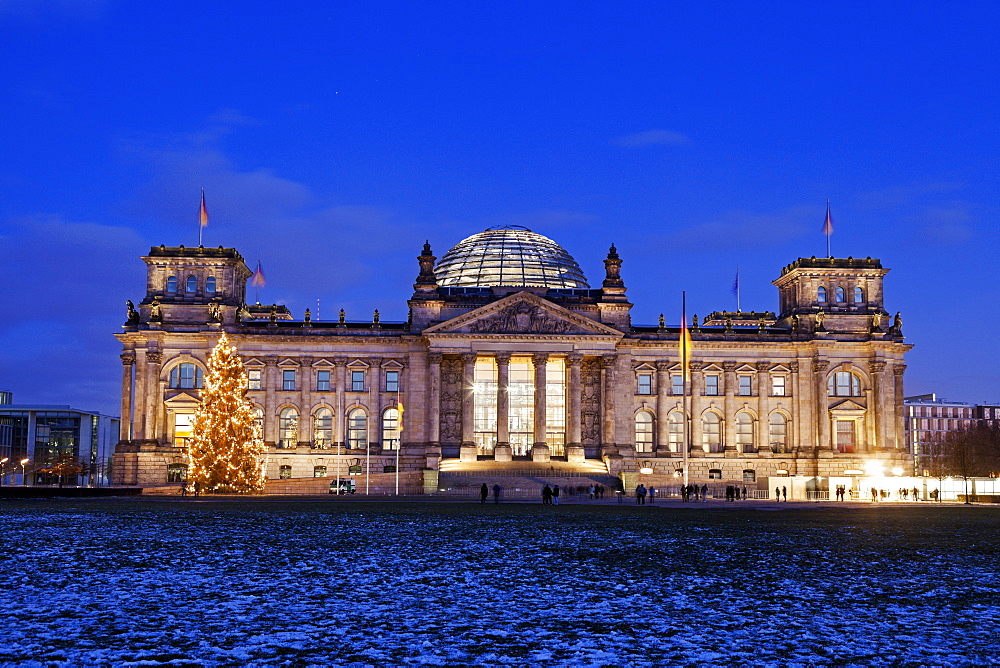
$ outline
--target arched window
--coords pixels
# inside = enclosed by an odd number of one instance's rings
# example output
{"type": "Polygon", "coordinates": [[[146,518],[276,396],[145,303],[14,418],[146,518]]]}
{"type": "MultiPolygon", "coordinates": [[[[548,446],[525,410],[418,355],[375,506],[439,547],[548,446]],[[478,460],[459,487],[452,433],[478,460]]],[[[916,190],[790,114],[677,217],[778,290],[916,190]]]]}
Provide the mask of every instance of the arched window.
{"type": "Polygon", "coordinates": [[[836,300],[837,303],[843,303],[846,301],[844,288],[838,285],[835,290],[836,300]]]}
{"type": "Polygon", "coordinates": [[[321,448],[328,448],[332,446],[333,418],[333,412],[328,408],[321,408],[314,414],[314,436],[313,441],[314,447],[321,448]]]}
{"type": "Polygon", "coordinates": [[[178,289],[178,280],[176,276],[169,276],[166,282],[166,294],[176,294],[178,289]]]}
{"type": "Polygon", "coordinates": [[[292,407],[287,407],[282,409],[279,415],[279,447],[286,448],[293,448],[297,446],[298,438],[298,414],[296,409],[292,407]]]}
{"type": "Polygon", "coordinates": [[[642,410],[635,414],[635,448],[636,452],[653,452],[653,415],[648,411],[642,410]]]}
{"type": "Polygon", "coordinates": [[[703,417],[702,431],[703,439],[703,445],[707,447],[708,452],[723,452],[720,427],[721,423],[719,415],[713,412],[708,412],[703,417]]]}
{"type": "Polygon", "coordinates": [[[864,303],[864,295],[863,291],[861,287],[855,287],[853,292],[854,294],[854,304],[860,304],[864,303]]]}
{"type": "Polygon", "coordinates": [[[820,286],[817,291],[817,301],[820,303],[826,303],[827,299],[827,292],[825,287],[820,286]]]}
{"type": "Polygon", "coordinates": [[[397,408],[393,407],[385,410],[382,415],[382,449],[395,450],[399,448],[399,412],[397,408]]]}
{"type": "Polygon", "coordinates": [[[757,450],[754,439],[754,422],[752,417],[749,413],[741,412],[736,415],[736,439],[738,448],[742,452],[754,452],[757,450]]]}
{"type": "Polygon", "coordinates": [[[668,417],[668,440],[670,452],[682,452],[684,433],[684,419],[683,414],[679,411],[672,411],[668,417]]]}
{"type": "Polygon", "coordinates": [[[199,389],[203,387],[203,370],[195,364],[191,363],[181,363],[172,368],[169,375],[169,387],[172,389],[199,389]]]}
{"type": "Polygon", "coordinates": [[[861,385],[860,380],[853,372],[841,371],[832,375],[828,382],[829,396],[835,396],[854,397],[861,396],[861,385]]]}
{"type": "Polygon", "coordinates": [[[348,432],[347,447],[351,449],[361,449],[366,447],[368,442],[368,420],[367,415],[363,409],[359,408],[355,408],[349,412],[347,417],[348,425],[348,432]]]}
{"type": "Polygon", "coordinates": [[[214,294],[216,291],[216,278],[213,276],[209,276],[206,280],[205,289],[206,294],[214,294]]]}
{"type": "Polygon", "coordinates": [[[190,275],[186,281],[186,290],[185,290],[187,294],[194,294],[197,290],[197,280],[194,275],[190,275]]]}
{"type": "Polygon", "coordinates": [[[783,414],[775,412],[769,418],[769,442],[773,452],[778,453],[782,453],[787,451],[787,420],[783,414]]]}

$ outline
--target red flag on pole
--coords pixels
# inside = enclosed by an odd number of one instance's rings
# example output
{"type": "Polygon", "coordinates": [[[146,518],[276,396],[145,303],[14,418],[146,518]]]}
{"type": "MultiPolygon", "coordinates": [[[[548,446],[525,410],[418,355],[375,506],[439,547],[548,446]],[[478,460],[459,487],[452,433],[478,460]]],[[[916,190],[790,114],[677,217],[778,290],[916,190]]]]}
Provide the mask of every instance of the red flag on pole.
{"type": "Polygon", "coordinates": [[[202,189],[201,198],[199,217],[200,225],[202,227],[206,227],[208,223],[208,217],[205,199],[204,189],[202,189]]]}

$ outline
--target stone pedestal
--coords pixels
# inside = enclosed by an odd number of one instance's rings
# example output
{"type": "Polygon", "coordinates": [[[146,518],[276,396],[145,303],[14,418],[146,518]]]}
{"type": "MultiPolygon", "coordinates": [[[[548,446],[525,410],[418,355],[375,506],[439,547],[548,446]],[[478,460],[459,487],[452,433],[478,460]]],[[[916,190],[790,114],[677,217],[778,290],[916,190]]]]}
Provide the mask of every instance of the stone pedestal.
{"type": "Polygon", "coordinates": [[[533,462],[540,463],[545,463],[550,462],[550,451],[548,446],[543,444],[532,446],[531,454],[533,462]]]}
{"type": "Polygon", "coordinates": [[[477,461],[478,450],[475,445],[462,445],[460,448],[460,461],[465,462],[473,462],[477,461]]]}
{"type": "Polygon", "coordinates": [[[567,446],[566,450],[567,460],[570,463],[581,463],[585,461],[585,448],[582,446],[567,446]]]}
{"type": "Polygon", "coordinates": [[[508,462],[512,461],[512,448],[508,445],[497,445],[494,449],[494,459],[498,462],[508,462]]]}

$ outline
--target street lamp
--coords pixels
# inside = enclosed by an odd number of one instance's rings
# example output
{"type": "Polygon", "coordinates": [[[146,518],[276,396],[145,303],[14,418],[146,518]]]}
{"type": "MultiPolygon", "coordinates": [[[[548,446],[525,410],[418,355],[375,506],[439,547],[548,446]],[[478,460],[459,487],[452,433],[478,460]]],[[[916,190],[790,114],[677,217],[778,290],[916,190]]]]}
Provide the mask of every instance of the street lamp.
{"type": "Polygon", "coordinates": [[[25,483],[25,465],[30,461],[29,458],[25,458],[19,461],[22,468],[22,477],[21,484],[24,485],[25,483]]]}

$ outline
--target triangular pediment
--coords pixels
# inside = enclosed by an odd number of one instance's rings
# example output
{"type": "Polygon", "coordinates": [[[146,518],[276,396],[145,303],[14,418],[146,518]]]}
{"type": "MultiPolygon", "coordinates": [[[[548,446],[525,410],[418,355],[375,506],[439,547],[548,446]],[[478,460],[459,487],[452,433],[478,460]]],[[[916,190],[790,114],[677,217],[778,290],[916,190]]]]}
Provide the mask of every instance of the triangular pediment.
{"type": "Polygon", "coordinates": [[[497,301],[433,326],[423,331],[425,335],[457,334],[479,336],[501,335],[540,336],[590,335],[597,336],[624,337],[622,332],[572,311],[536,295],[526,292],[518,292],[497,301]]]}
{"type": "Polygon", "coordinates": [[[187,409],[192,409],[198,406],[200,402],[198,398],[186,392],[182,392],[165,400],[164,403],[167,408],[175,410],[189,408],[187,409]]]}
{"type": "Polygon", "coordinates": [[[831,412],[851,412],[864,411],[865,407],[849,399],[847,399],[829,408],[831,412]]]}

